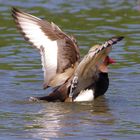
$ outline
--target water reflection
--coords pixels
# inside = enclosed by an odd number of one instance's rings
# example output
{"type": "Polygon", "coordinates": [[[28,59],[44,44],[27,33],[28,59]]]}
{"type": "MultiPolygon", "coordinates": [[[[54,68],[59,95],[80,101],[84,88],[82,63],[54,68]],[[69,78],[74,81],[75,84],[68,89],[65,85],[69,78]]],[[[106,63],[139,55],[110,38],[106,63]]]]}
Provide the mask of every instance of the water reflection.
{"type": "Polygon", "coordinates": [[[81,103],[44,103],[43,105],[43,109],[39,111],[39,114],[42,114],[40,118],[38,117],[34,120],[36,124],[32,124],[35,125],[40,126],[40,128],[34,129],[33,137],[44,138],[59,138],[72,137],[84,135],[86,137],[92,136],[99,133],[102,126],[103,127],[104,127],[112,125],[115,123],[115,119],[111,112],[109,108],[107,99],[103,97],[99,97],[95,102],[81,103]]]}

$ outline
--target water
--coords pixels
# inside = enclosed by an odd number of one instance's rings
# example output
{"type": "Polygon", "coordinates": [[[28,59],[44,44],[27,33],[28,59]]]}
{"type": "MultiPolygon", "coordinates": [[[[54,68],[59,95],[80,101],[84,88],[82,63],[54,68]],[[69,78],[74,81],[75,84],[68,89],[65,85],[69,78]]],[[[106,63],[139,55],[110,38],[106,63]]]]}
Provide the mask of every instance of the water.
{"type": "Polygon", "coordinates": [[[140,57],[140,1],[136,0],[118,0],[87,0],[89,1],[79,0],[76,1],[72,0],[58,0],[60,1],[50,0],[47,1],[43,0],[22,0],[16,1],[12,0],[0,0],[0,16],[1,20],[0,25],[0,104],[0,140],[21,140],[62,139],[113,140],[139,140],[140,138],[140,57]],[[115,65],[110,66],[110,87],[105,96],[99,98],[93,102],[81,103],[30,103],[27,99],[31,96],[37,96],[47,94],[47,91],[42,90],[43,76],[40,63],[40,57],[37,51],[25,42],[19,33],[16,29],[10,13],[11,6],[15,6],[35,15],[39,17],[47,19],[54,22],[60,26],[63,30],[69,34],[74,34],[76,37],[81,50],[81,54],[84,55],[93,44],[102,43],[107,39],[113,36],[121,35],[126,36],[124,40],[116,45],[110,55],[118,61],[115,65]]]}

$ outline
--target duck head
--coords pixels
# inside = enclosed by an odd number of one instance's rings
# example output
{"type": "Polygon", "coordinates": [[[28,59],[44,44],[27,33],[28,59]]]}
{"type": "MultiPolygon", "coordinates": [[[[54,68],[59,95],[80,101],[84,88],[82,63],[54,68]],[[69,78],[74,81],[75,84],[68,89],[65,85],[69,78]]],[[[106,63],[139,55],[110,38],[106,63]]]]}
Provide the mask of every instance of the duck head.
{"type": "Polygon", "coordinates": [[[102,54],[101,59],[102,63],[100,63],[99,67],[99,71],[104,73],[108,73],[108,65],[116,63],[116,61],[110,57],[109,58],[109,53],[110,53],[112,49],[112,45],[117,43],[117,42],[122,40],[124,37],[120,36],[122,37],[113,37],[102,45],[105,46],[105,49],[103,53],[102,54]]]}
{"type": "Polygon", "coordinates": [[[104,59],[103,62],[99,67],[99,71],[104,73],[108,73],[108,67],[111,63],[112,64],[116,63],[116,61],[110,57],[109,56],[108,54],[104,59]]]}

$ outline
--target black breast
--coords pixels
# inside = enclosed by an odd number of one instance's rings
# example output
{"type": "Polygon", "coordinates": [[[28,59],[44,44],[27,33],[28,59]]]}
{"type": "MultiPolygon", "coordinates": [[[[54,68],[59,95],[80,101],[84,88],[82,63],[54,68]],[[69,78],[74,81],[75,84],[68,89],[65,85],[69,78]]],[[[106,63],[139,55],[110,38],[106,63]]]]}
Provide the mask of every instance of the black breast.
{"type": "Polygon", "coordinates": [[[94,94],[95,98],[99,96],[104,94],[107,90],[109,86],[109,82],[108,73],[100,73],[99,76],[99,78],[96,83],[95,88],[95,93],[94,94]]]}

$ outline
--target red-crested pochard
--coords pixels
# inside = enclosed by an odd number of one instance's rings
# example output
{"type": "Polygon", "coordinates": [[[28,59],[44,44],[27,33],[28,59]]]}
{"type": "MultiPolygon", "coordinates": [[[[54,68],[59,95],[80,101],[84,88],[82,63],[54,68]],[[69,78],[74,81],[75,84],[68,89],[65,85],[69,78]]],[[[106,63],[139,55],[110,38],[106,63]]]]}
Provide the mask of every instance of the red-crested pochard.
{"type": "Polygon", "coordinates": [[[104,94],[107,90],[109,85],[108,70],[108,65],[114,63],[115,61],[109,57],[108,53],[109,54],[112,48],[112,45],[117,43],[117,42],[122,40],[123,38],[122,36],[118,37],[113,37],[101,45],[96,45],[90,48],[89,52],[84,57],[81,61],[80,58],[79,48],[77,44],[76,40],[73,36],[69,36],[60,29],[57,25],[52,22],[50,23],[47,21],[26,13],[15,8],[12,8],[12,15],[17,26],[26,40],[30,42],[34,47],[38,49],[41,55],[41,59],[44,73],[44,83],[43,85],[44,89],[51,87],[55,88],[49,95],[41,97],[31,97],[30,100],[35,100],[56,101],[69,102],[88,101],[92,101],[97,97],[104,94]]]}

